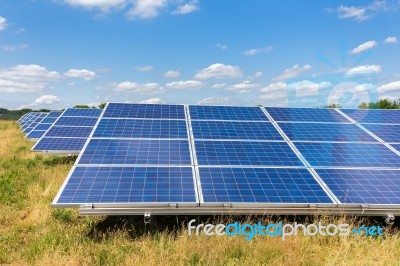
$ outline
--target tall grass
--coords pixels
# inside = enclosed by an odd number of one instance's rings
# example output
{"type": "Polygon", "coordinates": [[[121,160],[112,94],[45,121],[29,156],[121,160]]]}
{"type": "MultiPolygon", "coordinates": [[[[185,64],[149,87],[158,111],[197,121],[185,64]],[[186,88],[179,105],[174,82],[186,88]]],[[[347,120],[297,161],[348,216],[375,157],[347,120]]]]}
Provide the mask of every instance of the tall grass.
{"type": "Polygon", "coordinates": [[[256,237],[249,242],[243,237],[211,236],[188,236],[187,223],[193,218],[200,222],[225,223],[237,220],[255,222],[261,219],[264,223],[282,221],[290,222],[299,221],[310,223],[321,220],[334,223],[348,222],[354,225],[367,224],[375,224],[380,221],[350,217],[319,216],[311,217],[250,217],[234,216],[224,217],[202,216],[197,217],[183,216],[159,216],[149,225],[144,225],[142,216],[80,217],[75,209],[51,209],[50,204],[74,162],[70,158],[41,156],[30,152],[32,142],[23,138],[16,122],[0,121],[0,264],[35,265],[204,265],[235,265],[239,264],[254,265],[400,265],[400,245],[398,230],[386,228],[384,237],[349,236],[345,237],[313,237],[305,236],[289,237],[285,241],[277,237],[256,237]]]}

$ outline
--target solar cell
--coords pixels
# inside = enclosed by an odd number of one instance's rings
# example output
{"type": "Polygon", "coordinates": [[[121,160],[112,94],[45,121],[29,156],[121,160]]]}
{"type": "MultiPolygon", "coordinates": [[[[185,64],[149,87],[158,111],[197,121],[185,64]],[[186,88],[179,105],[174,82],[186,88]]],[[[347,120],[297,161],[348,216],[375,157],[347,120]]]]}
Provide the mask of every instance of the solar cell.
{"type": "Polygon", "coordinates": [[[226,202],[233,203],[328,203],[332,203],[332,201],[313,177],[307,169],[264,168],[213,168],[199,167],[203,197],[205,203],[213,203],[217,202],[222,203],[226,202]]]}
{"type": "Polygon", "coordinates": [[[376,124],[365,124],[364,127],[371,132],[386,142],[396,142],[400,143],[400,125],[396,125],[376,124]]]}
{"type": "Polygon", "coordinates": [[[54,125],[59,126],[80,126],[93,127],[96,123],[98,119],[99,118],[85,117],[69,117],[61,116],[54,125]]]}
{"type": "Polygon", "coordinates": [[[362,169],[316,169],[318,174],[342,203],[373,204],[400,204],[400,169],[394,170],[362,169]]]}
{"type": "Polygon", "coordinates": [[[54,204],[73,204],[96,203],[181,203],[197,203],[194,185],[192,167],[82,167],[78,166],[73,171],[64,189],[54,204]]]}
{"type": "Polygon", "coordinates": [[[341,109],[341,111],[350,117],[354,120],[360,123],[387,123],[400,124],[400,110],[387,110],[367,109],[369,110],[363,109],[341,109]]]}
{"type": "Polygon", "coordinates": [[[33,130],[35,131],[31,131],[27,136],[28,139],[38,139],[42,137],[46,132],[46,130],[33,130]]]}
{"type": "Polygon", "coordinates": [[[51,123],[42,123],[38,124],[35,128],[34,131],[43,131],[43,130],[45,131],[49,129],[52,125],[51,123]]]}
{"type": "Polygon", "coordinates": [[[288,121],[297,122],[295,121],[308,122],[350,122],[348,120],[334,109],[314,108],[290,108],[270,107],[266,107],[267,112],[270,114],[275,121],[288,121]]]}
{"type": "Polygon", "coordinates": [[[188,141],[174,140],[137,140],[115,139],[91,139],[83,152],[78,164],[125,164],[146,165],[150,164],[165,165],[191,165],[191,159],[188,141]]]}
{"type": "Polygon", "coordinates": [[[236,120],[259,121],[270,121],[259,107],[245,107],[223,106],[209,106],[189,105],[190,115],[191,119],[194,120],[236,120]]]}
{"type": "Polygon", "coordinates": [[[164,119],[185,119],[185,113],[183,105],[170,105],[148,104],[135,104],[113,103],[109,103],[104,113],[103,117],[108,118],[133,118],[164,119]]]}
{"type": "Polygon", "coordinates": [[[47,118],[55,118],[59,117],[62,113],[61,111],[51,111],[47,116],[47,118]]]}
{"type": "Polygon", "coordinates": [[[318,167],[316,166],[328,167],[332,166],[345,167],[400,167],[400,156],[395,153],[382,144],[351,143],[308,143],[296,142],[295,145],[311,166],[318,167]]]}
{"type": "Polygon", "coordinates": [[[81,151],[87,139],[88,138],[68,138],[46,137],[42,137],[36,144],[32,149],[34,151],[72,151],[81,151]]]}
{"type": "Polygon", "coordinates": [[[354,124],[337,124],[315,123],[296,123],[282,122],[278,123],[280,127],[283,131],[291,140],[296,141],[335,141],[374,142],[378,142],[374,138],[354,124]]]}
{"type": "Polygon", "coordinates": [[[286,142],[261,142],[239,141],[203,141],[195,140],[195,144],[197,159],[199,165],[252,165],[277,166],[304,166],[304,165],[289,146],[286,142]]]}
{"type": "Polygon", "coordinates": [[[41,123],[52,124],[58,119],[54,117],[47,117],[43,119],[42,121],[43,122],[41,123]]]}
{"type": "Polygon", "coordinates": [[[396,149],[396,150],[400,152],[400,144],[391,144],[392,147],[396,149]]]}
{"type": "Polygon", "coordinates": [[[192,125],[193,134],[194,138],[199,139],[236,139],[259,140],[283,140],[283,138],[275,128],[270,122],[242,122],[220,121],[192,121],[191,125],[192,125]]]}
{"type": "Polygon", "coordinates": [[[83,117],[98,117],[101,115],[102,111],[101,109],[97,109],[81,108],[67,108],[62,115],[62,116],[66,116],[83,117]]]}
{"type": "Polygon", "coordinates": [[[54,126],[50,128],[46,134],[46,137],[89,137],[90,134],[93,128],[91,127],[70,127],[64,126],[66,127],[60,126],[54,126]]]}
{"type": "Polygon", "coordinates": [[[109,119],[103,118],[99,123],[94,133],[93,137],[108,137],[131,138],[173,138],[171,139],[181,138],[188,139],[187,129],[186,125],[186,121],[178,120],[149,120],[127,119],[109,119]]]}

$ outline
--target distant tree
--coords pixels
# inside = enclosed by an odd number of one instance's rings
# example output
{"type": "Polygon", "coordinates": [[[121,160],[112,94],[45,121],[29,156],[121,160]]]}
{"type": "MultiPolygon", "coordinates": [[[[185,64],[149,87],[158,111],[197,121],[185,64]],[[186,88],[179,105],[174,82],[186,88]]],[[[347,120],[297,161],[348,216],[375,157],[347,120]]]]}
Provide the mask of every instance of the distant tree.
{"type": "Polygon", "coordinates": [[[342,108],[340,104],[336,103],[330,103],[327,105],[323,106],[323,108],[342,108]]]}
{"type": "Polygon", "coordinates": [[[400,102],[393,101],[388,99],[382,99],[380,100],[375,102],[371,102],[367,103],[363,102],[364,103],[359,104],[358,108],[361,109],[400,109],[400,102]]]}
{"type": "Polygon", "coordinates": [[[49,112],[52,110],[46,109],[41,109],[37,111],[41,112],[49,112]]]}
{"type": "Polygon", "coordinates": [[[77,104],[79,105],[76,105],[72,108],[92,108],[87,105],[81,104],[77,104]]]}
{"type": "Polygon", "coordinates": [[[97,106],[101,109],[104,109],[106,105],[106,103],[102,103],[97,106]]]}

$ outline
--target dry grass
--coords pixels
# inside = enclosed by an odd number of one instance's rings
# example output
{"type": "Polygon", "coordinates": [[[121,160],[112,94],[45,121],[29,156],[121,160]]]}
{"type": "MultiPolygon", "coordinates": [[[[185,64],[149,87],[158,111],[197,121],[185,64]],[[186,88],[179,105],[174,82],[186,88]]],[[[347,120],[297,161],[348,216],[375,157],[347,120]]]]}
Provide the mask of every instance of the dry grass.
{"type": "MultiPolygon", "coordinates": [[[[29,152],[33,142],[24,139],[15,122],[0,121],[0,264],[33,265],[121,265],[235,265],[239,264],[258,265],[400,265],[400,244],[398,231],[386,229],[384,237],[351,236],[347,237],[307,237],[303,236],[291,237],[284,241],[276,237],[257,237],[247,242],[244,237],[188,236],[186,228],[187,222],[194,217],[180,217],[170,216],[160,217],[147,228],[143,223],[143,217],[79,217],[76,210],[62,209],[51,209],[50,204],[73,163],[54,157],[46,157],[29,152]]],[[[312,223],[321,219],[327,222],[337,223],[346,221],[356,225],[368,223],[377,224],[372,220],[362,220],[349,217],[325,217],[310,217],[312,223]]],[[[260,217],[204,217],[196,217],[203,222],[219,223],[231,221],[237,218],[257,222],[260,217]]],[[[281,218],[291,222],[300,217],[261,217],[265,222],[275,222],[281,218]]]]}

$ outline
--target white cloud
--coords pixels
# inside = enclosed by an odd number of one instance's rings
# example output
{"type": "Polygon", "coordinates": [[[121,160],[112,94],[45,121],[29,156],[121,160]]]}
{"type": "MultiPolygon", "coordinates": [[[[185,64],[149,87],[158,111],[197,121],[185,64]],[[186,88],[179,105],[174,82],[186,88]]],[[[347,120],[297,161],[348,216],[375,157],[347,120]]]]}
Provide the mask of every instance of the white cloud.
{"type": "Polygon", "coordinates": [[[228,47],[228,45],[224,44],[217,43],[216,46],[218,48],[222,50],[226,50],[228,47]]]}
{"type": "Polygon", "coordinates": [[[163,75],[164,77],[169,78],[179,77],[181,75],[179,70],[168,70],[170,71],[166,71],[163,75]]]}
{"type": "Polygon", "coordinates": [[[220,63],[215,63],[206,68],[203,69],[195,75],[195,78],[200,80],[211,79],[234,78],[237,78],[241,76],[242,72],[240,68],[236,66],[222,64],[220,63]]]}
{"type": "Polygon", "coordinates": [[[227,105],[231,103],[229,99],[224,97],[219,98],[213,97],[208,97],[210,98],[206,98],[198,102],[197,103],[197,104],[202,105],[227,105]]]}
{"type": "Polygon", "coordinates": [[[263,77],[263,72],[256,72],[254,75],[254,77],[255,79],[263,77]]]}
{"type": "Polygon", "coordinates": [[[135,70],[142,72],[148,72],[153,70],[153,66],[149,65],[145,65],[147,66],[141,66],[135,67],[135,70]]]}
{"type": "Polygon", "coordinates": [[[22,44],[20,45],[3,45],[2,47],[4,51],[10,52],[14,51],[28,48],[28,45],[26,44],[22,44]]]}
{"type": "Polygon", "coordinates": [[[302,73],[312,68],[311,66],[307,64],[303,66],[300,66],[296,64],[291,68],[286,69],[278,76],[273,79],[276,81],[286,80],[288,79],[297,77],[302,73]]]}
{"type": "Polygon", "coordinates": [[[243,82],[232,85],[228,90],[237,91],[240,93],[246,93],[255,88],[259,87],[259,84],[250,83],[252,82],[250,81],[243,81],[243,82]]]}
{"type": "Polygon", "coordinates": [[[383,85],[378,88],[378,92],[381,93],[396,92],[400,92],[400,81],[396,81],[394,82],[388,83],[383,85]]]}
{"type": "Polygon", "coordinates": [[[37,65],[32,64],[30,65],[18,65],[8,68],[0,69],[0,79],[2,80],[0,84],[0,91],[9,92],[30,92],[40,90],[44,88],[49,82],[61,78],[61,76],[58,72],[54,71],[48,71],[45,67],[37,65]]]}
{"type": "Polygon", "coordinates": [[[149,19],[155,17],[159,15],[160,10],[166,7],[168,1],[166,0],[135,0],[133,6],[126,14],[129,19],[149,19]]]}
{"type": "Polygon", "coordinates": [[[355,54],[363,52],[369,49],[371,49],[377,46],[379,44],[375,41],[369,41],[365,42],[356,47],[349,53],[354,54],[355,54]]]}
{"type": "Polygon", "coordinates": [[[214,84],[210,87],[213,89],[220,89],[226,86],[228,84],[224,83],[218,83],[214,84]]]}
{"type": "Polygon", "coordinates": [[[161,91],[163,88],[157,83],[151,83],[139,84],[135,82],[125,81],[116,85],[115,88],[116,91],[123,91],[141,93],[151,93],[161,91]]]}
{"type": "Polygon", "coordinates": [[[185,81],[177,81],[169,83],[166,84],[166,87],[170,89],[196,89],[200,88],[203,85],[201,81],[189,80],[185,81]]]}
{"type": "Polygon", "coordinates": [[[87,81],[92,79],[96,77],[96,73],[92,71],[85,69],[79,69],[81,70],[75,69],[69,69],[68,71],[63,74],[66,76],[72,78],[82,78],[87,81]]]}
{"type": "Polygon", "coordinates": [[[361,76],[368,76],[368,75],[380,73],[382,70],[380,65],[363,65],[359,66],[352,68],[345,72],[345,77],[349,78],[361,76]]]}
{"type": "Polygon", "coordinates": [[[157,98],[149,98],[151,99],[147,99],[139,102],[142,104],[165,104],[165,101],[161,100],[163,99],[157,98]]]}
{"type": "MultiPolygon", "coordinates": [[[[369,19],[373,17],[379,12],[385,12],[397,9],[396,4],[389,6],[386,1],[376,0],[371,3],[372,4],[360,6],[347,6],[341,5],[335,10],[333,10],[337,12],[338,16],[338,18],[343,19],[353,19],[361,22],[369,19]]],[[[329,11],[333,11],[331,10],[333,9],[326,9],[329,11]]]]}
{"type": "Polygon", "coordinates": [[[5,30],[3,29],[7,28],[7,22],[6,18],[5,18],[1,16],[0,17],[0,30],[5,30]]]}
{"type": "Polygon", "coordinates": [[[188,14],[198,10],[199,9],[198,5],[198,1],[197,0],[193,0],[193,1],[183,4],[177,7],[177,9],[172,13],[177,14],[188,14]]]}
{"type": "Polygon", "coordinates": [[[34,101],[33,105],[51,104],[53,104],[61,101],[62,100],[58,97],[54,95],[45,95],[41,96],[34,101]]]}
{"type": "Polygon", "coordinates": [[[372,84],[360,84],[352,82],[342,82],[334,87],[329,93],[327,102],[332,103],[339,104],[344,107],[353,107],[357,105],[362,102],[370,102],[370,98],[369,96],[371,91],[375,90],[377,88],[372,84]],[[343,102],[343,100],[347,100],[347,102],[343,102]],[[348,97],[350,94],[351,98],[348,97]]]}
{"type": "Polygon", "coordinates": [[[26,32],[25,28],[20,28],[16,30],[13,32],[16,34],[21,34],[26,32]]]}
{"type": "Polygon", "coordinates": [[[273,47],[271,46],[266,46],[268,47],[258,48],[250,49],[243,52],[243,54],[248,56],[260,54],[258,53],[266,53],[272,51],[273,47]]]}
{"type": "Polygon", "coordinates": [[[318,95],[320,90],[326,89],[332,87],[332,84],[329,82],[323,82],[317,83],[311,82],[307,80],[303,80],[303,81],[287,84],[287,88],[290,89],[294,89],[296,92],[296,96],[298,97],[302,97],[318,95]]]}
{"type": "Polygon", "coordinates": [[[104,11],[117,7],[121,7],[125,5],[127,1],[125,0],[64,0],[64,2],[73,6],[81,7],[91,9],[96,8],[104,11]]]}
{"type": "Polygon", "coordinates": [[[269,106],[287,106],[288,102],[288,99],[286,89],[286,83],[284,82],[275,82],[277,83],[272,83],[265,87],[260,89],[261,94],[259,97],[260,100],[265,101],[264,105],[269,106]]]}
{"type": "Polygon", "coordinates": [[[384,41],[384,43],[389,43],[393,44],[397,43],[397,38],[392,36],[387,37],[384,41]]]}

